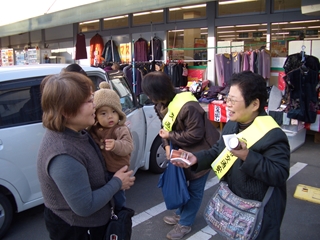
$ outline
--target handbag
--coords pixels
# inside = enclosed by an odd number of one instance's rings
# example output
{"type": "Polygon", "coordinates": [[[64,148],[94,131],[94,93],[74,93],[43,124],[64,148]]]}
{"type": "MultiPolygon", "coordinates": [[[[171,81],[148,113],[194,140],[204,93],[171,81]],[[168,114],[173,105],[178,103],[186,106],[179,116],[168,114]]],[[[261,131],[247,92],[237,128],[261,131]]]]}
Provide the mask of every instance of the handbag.
{"type": "Polygon", "coordinates": [[[104,239],[107,240],[129,240],[131,239],[132,229],[132,218],[134,215],[134,210],[126,207],[122,207],[122,208],[119,212],[115,213],[114,210],[114,203],[112,198],[111,203],[112,207],[111,208],[111,217],[107,226],[105,235],[104,239]]]}
{"type": "Polygon", "coordinates": [[[208,225],[215,231],[228,239],[245,240],[252,240],[256,238],[260,232],[263,216],[264,208],[271,196],[273,191],[273,187],[269,187],[262,202],[248,199],[244,199],[234,194],[229,188],[226,182],[221,181],[218,188],[209,201],[204,212],[204,217],[208,225]]]}
{"type": "Polygon", "coordinates": [[[188,202],[190,198],[186,178],[184,173],[183,168],[182,168],[175,166],[169,161],[166,169],[161,175],[159,179],[158,186],[160,188],[162,188],[163,198],[164,196],[164,201],[168,210],[171,210],[176,209],[188,202]]]}

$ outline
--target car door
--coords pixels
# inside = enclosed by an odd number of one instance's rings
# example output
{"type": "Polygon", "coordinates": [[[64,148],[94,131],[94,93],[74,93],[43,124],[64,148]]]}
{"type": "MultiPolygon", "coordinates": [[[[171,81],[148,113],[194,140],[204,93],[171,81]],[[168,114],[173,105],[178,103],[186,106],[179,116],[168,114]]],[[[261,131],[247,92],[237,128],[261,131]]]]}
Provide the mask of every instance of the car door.
{"type": "Polygon", "coordinates": [[[1,82],[0,95],[0,180],[2,184],[12,191],[16,198],[19,211],[32,206],[40,204],[42,200],[42,196],[37,175],[37,155],[44,131],[41,120],[42,118],[42,111],[40,101],[40,83],[44,77],[38,77],[15,80],[16,81],[1,82]],[[19,203],[19,198],[21,202],[21,206],[19,203]]]}

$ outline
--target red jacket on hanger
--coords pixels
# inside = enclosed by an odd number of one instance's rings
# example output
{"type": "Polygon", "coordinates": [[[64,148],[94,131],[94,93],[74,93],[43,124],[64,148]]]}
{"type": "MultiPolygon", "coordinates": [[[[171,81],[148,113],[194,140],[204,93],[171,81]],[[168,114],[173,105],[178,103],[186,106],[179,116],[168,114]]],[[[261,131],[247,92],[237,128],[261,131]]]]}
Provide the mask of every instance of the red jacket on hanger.
{"type": "Polygon", "coordinates": [[[98,33],[92,37],[90,41],[90,65],[96,65],[94,64],[95,54],[95,50],[97,55],[97,57],[96,55],[97,63],[97,64],[101,63],[102,59],[101,60],[102,52],[104,47],[104,43],[102,37],[98,33]]]}

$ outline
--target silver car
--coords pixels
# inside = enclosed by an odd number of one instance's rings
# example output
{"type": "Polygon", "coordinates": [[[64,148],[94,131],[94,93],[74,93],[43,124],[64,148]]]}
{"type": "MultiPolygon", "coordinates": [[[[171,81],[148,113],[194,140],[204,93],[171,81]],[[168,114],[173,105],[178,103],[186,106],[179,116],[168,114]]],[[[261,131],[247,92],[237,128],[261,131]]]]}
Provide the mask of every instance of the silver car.
{"type": "MultiPolygon", "coordinates": [[[[40,143],[45,130],[42,125],[42,113],[40,101],[40,90],[39,86],[44,77],[51,74],[56,74],[68,65],[52,64],[42,64],[38,65],[4,67],[0,67],[0,239],[4,236],[10,225],[14,214],[36,206],[43,203],[43,199],[36,170],[37,159],[37,155],[40,143]]],[[[108,81],[112,88],[119,94],[123,110],[127,116],[127,125],[130,129],[134,140],[134,151],[131,157],[130,168],[135,172],[139,169],[150,170],[156,173],[160,173],[164,171],[165,153],[161,145],[161,140],[158,134],[161,125],[152,105],[146,97],[140,97],[146,101],[138,101],[135,95],[130,88],[123,73],[118,71],[114,71],[107,73],[103,70],[99,68],[82,66],[91,80],[92,80],[97,87],[101,81],[108,81]]]]}

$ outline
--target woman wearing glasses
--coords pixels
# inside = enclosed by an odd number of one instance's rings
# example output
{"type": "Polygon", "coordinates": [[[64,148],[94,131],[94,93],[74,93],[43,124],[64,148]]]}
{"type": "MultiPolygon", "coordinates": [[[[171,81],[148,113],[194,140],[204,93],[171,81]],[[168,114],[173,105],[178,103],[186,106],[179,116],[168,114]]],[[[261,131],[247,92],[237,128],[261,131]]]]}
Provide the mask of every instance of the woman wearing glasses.
{"type": "MultiPolygon", "coordinates": [[[[223,171],[218,171],[215,167],[219,165],[219,160],[223,153],[226,146],[222,137],[211,149],[195,152],[191,156],[191,169],[196,172],[211,168],[211,164],[215,161],[214,170],[217,175],[221,180],[226,182],[231,191],[240,197],[253,200],[262,201],[270,185],[275,188],[265,208],[260,233],[256,239],[273,240],[280,239],[280,228],[286,205],[286,181],[289,175],[290,159],[290,150],[288,140],[286,135],[275,123],[271,117],[267,117],[269,122],[261,127],[263,134],[258,131],[255,131],[249,135],[244,135],[251,129],[267,115],[264,108],[266,104],[267,96],[266,83],[262,76],[247,71],[232,75],[230,82],[230,90],[226,102],[228,110],[229,120],[222,131],[222,135],[233,134],[238,134],[238,136],[243,136],[244,141],[240,141],[241,149],[237,150],[229,150],[235,157],[234,163],[230,165],[223,171]],[[252,146],[247,146],[245,139],[248,143],[253,142],[252,146]],[[272,123],[274,127],[266,131],[272,123]]],[[[175,164],[181,167],[190,167],[183,164],[175,164]]]]}
{"type": "Polygon", "coordinates": [[[92,81],[83,74],[72,72],[62,72],[62,73],[46,77],[42,82],[42,96],[41,103],[43,111],[43,124],[46,129],[38,154],[37,170],[45,205],[44,216],[46,227],[49,232],[50,239],[57,240],[67,239],[82,240],[92,239],[97,240],[104,239],[106,227],[111,215],[111,207],[109,203],[113,196],[121,189],[129,189],[134,183],[135,177],[131,177],[132,173],[126,165],[115,173],[113,177],[108,181],[105,164],[99,148],[89,134],[84,130],[95,123],[95,107],[92,92],[94,87],[92,81]]]}

